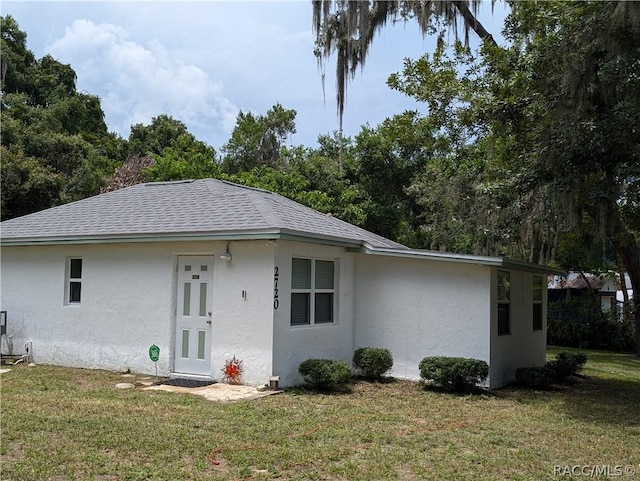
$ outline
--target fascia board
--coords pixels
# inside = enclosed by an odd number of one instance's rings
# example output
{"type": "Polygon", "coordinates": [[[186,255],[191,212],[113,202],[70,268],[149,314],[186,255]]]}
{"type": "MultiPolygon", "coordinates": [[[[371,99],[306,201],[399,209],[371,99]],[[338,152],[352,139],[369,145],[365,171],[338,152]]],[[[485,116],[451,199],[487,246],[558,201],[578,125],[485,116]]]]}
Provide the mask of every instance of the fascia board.
{"type": "Polygon", "coordinates": [[[509,269],[525,271],[533,273],[543,274],[566,275],[566,271],[561,269],[556,268],[544,265],[536,264],[529,263],[505,258],[503,261],[503,266],[505,269],[509,269]]]}
{"type": "Polygon", "coordinates": [[[209,241],[224,240],[248,240],[275,239],[280,237],[278,230],[265,230],[260,231],[205,233],[161,234],[119,235],[78,236],[56,237],[22,238],[0,239],[0,246],[4,247],[19,246],[54,245],[99,244],[128,243],[159,242],[209,241]]]}
{"type": "Polygon", "coordinates": [[[433,251],[414,249],[398,249],[378,248],[367,245],[365,245],[359,249],[349,249],[353,252],[357,252],[365,254],[418,259],[441,261],[481,265],[500,268],[518,270],[536,273],[564,273],[564,271],[546,266],[511,260],[506,258],[489,256],[481,256],[433,251]]]}
{"type": "Polygon", "coordinates": [[[359,247],[362,242],[331,236],[327,236],[285,229],[267,229],[263,230],[236,231],[209,233],[147,234],[134,235],[128,234],[116,235],[75,236],[26,238],[0,238],[0,247],[21,246],[54,245],[101,244],[126,243],[159,242],[170,242],[232,240],[244,240],[279,239],[330,245],[344,247],[359,247]]]}

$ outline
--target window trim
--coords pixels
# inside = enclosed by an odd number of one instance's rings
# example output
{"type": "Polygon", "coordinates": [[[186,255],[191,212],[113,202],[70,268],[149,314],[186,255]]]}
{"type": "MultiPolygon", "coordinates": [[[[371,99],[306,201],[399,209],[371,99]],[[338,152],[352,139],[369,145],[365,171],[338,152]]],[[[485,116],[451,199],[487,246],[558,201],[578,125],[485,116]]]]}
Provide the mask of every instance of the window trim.
{"type": "Polygon", "coordinates": [[[542,275],[533,275],[532,278],[532,331],[542,331],[544,327],[543,304],[543,291],[544,287],[542,275]],[[536,299],[537,286],[536,285],[536,279],[539,279],[539,299],[536,299]],[[537,309],[539,309],[539,320],[536,314],[537,309]],[[538,308],[535,306],[541,306],[538,308]]]}
{"type": "Polygon", "coordinates": [[[498,270],[497,273],[496,294],[497,300],[497,332],[498,336],[511,335],[511,313],[510,290],[510,271],[504,270],[498,270]],[[507,319],[506,326],[504,326],[500,319],[501,306],[507,305],[507,319]],[[503,285],[506,278],[507,286],[505,291],[504,287],[502,292],[506,292],[505,298],[501,298],[500,291],[500,285],[502,275],[503,277],[503,285]]]}
{"type": "Polygon", "coordinates": [[[83,258],[79,256],[70,256],[66,258],[65,267],[65,284],[64,305],[79,306],[82,302],[83,269],[83,258]],[[72,277],[72,262],[80,260],[80,277],[72,277]],[[78,296],[78,300],[72,300],[73,289],[72,288],[72,284],[79,284],[78,296]]]}
{"type": "Polygon", "coordinates": [[[293,269],[294,259],[306,260],[310,261],[310,268],[309,275],[310,277],[309,288],[295,288],[291,284],[290,293],[290,307],[289,326],[293,328],[315,326],[332,325],[336,325],[337,301],[336,291],[338,264],[337,259],[325,258],[320,257],[318,258],[306,256],[292,256],[291,261],[291,277],[293,277],[293,269]],[[316,288],[316,264],[318,261],[323,262],[331,262],[333,266],[333,288],[329,289],[325,288],[316,288]],[[307,314],[308,318],[308,322],[294,324],[292,319],[293,309],[293,294],[308,294],[308,309],[307,314]],[[316,298],[317,294],[332,294],[332,299],[331,322],[316,322],[316,298]]]}

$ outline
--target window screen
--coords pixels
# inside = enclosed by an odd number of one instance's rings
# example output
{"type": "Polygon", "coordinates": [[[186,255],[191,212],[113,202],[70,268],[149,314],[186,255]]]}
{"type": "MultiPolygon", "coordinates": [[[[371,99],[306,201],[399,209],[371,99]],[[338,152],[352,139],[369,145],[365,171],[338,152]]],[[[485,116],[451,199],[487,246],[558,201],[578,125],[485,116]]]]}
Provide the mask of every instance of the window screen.
{"type": "Polygon", "coordinates": [[[335,302],[335,261],[298,258],[293,258],[291,276],[291,325],[295,326],[319,324],[328,324],[334,322],[335,302]]]}

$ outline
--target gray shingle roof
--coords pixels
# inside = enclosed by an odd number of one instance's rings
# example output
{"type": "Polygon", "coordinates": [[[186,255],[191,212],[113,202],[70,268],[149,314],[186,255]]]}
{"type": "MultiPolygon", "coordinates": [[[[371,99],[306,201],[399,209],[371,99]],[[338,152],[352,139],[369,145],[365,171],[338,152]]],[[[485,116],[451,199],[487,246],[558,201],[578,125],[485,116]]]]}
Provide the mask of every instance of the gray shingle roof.
{"type": "Polygon", "coordinates": [[[330,216],[323,214],[277,194],[214,179],[140,184],[6,221],[0,224],[0,235],[4,244],[35,241],[61,242],[125,238],[130,239],[152,237],[215,235],[221,237],[248,234],[271,234],[297,236],[333,243],[364,244],[381,248],[405,249],[402,245],[330,216]]]}

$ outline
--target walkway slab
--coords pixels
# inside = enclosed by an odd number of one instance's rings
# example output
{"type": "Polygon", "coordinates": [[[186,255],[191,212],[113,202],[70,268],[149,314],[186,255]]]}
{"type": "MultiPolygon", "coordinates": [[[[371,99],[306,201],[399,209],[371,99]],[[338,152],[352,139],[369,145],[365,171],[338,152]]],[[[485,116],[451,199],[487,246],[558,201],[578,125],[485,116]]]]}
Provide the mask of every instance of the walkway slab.
{"type": "Polygon", "coordinates": [[[155,390],[184,393],[202,396],[207,400],[221,402],[231,402],[256,399],[279,393],[280,391],[261,390],[256,387],[241,385],[233,385],[222,383],[216,383],[211,385],[202,387],[190,388],[177,386],[159,385],[149,386],[142,388],[146,390],[155,390]]]}

